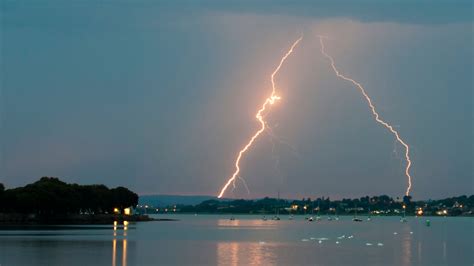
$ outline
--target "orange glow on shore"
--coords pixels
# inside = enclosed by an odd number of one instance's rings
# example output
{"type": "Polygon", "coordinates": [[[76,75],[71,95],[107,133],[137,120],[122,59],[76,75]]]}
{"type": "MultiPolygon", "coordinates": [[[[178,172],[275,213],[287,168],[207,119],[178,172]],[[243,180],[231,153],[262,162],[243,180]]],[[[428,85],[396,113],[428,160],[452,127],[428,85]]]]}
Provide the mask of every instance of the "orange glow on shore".
{"type": "Polygon", "coordinates": [[[231,177],[229,178],[227,182],[222,188],[217,198],[221,198],[230,184],[234,182],[236,178],[239,178],[240,166],[240,161],[245,152],[251,147],[254,142],[266,128],[266,125],[264,119],[264,113],[267,109],[267,105],[272,105],[278,100],[282,98],[276,94],[276,87],[275,83],[274,78],[282,66],[285,61],[293,51],[297,44],[301,41],[303,37],[301,37],[295,41],[285,55],[281,59],[279,64],[276,68],[271,75],[272,91],[270,95],[265,101],[261,107],[258,111],[256,115],[257,120],[260,124],[260,129],[251,137],[249,141],[239,152],[235,162],[235,170],[231,177]]]}
{"type": "Polygon", "coordinates": [[[395,137],[398,142],[405,147],[405,157],[407,164],[405,170],[405,174],[408,180],[408,185],[405,193],[407,197],[410,192],[412,185],[412,178],[409,172],[410,168],[412,164],[409,153],[410,149],[408,144],[400,137],[398,132],[389,124],[380,118],[380,116],[376,110],[373,104],[371,99],[366,92],[362,85],[354,80],[345,76],[339,72],[335,65],[334,59],[330,55],[326,53],[324,45],[323,38],[327,38],[324,36],[319,36],[321,48],[321,53],[330,61],[332,69],[333,69],[336,75],[340,78],[350,82],[359,88],[359,89],[366,100],[376,121],[382,125],[390,131],[395,137]]]}

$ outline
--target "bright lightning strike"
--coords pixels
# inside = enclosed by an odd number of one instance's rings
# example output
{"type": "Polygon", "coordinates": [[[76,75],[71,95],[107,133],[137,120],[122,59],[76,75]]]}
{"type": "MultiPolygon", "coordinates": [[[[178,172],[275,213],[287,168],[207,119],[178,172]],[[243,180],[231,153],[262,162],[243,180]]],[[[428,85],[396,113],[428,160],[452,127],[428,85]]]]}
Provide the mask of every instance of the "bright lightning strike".
{"type": "Polygon", "coordinates": [[[276,101],[282,98],[276,94],[276,87],[274,79],[275,76],[279,71],[285,61],[293,51],[297,44],[301,41],[303,37],[301,37],[295,41],[285,55],[281,59],[279,64],[276,68],[271,75],[272,91],[270,95],[265,101],[261,107],[256,114],[256,118],[260,124],[260,129],[251,137],[249,141],[239,152],[235,162],[235,170],[231,177],[229,178],[227,182],[222,188],[217,198],[221,198],[230,184],[235,184],[236,178],[239,178],[240,166],[240,161],[245,152],[251,147],[254,142],[266,128],[266,124],[265,122],[263,113],[267,110],[267,105],[273,105],[276,101]]]}
{"type": "Polygon", "coordinates": [[[334,59],[330,55],[325,52],[323,38],[328,38],[324,36],[319,36],[321,47],[321,53],[330,61],[332,69],[333,69],[336,75],[340,78],[350,82],[359,88],[359,89],[365,98],[374,116],[375,120],[389,130],[395,137],[398,142],[405,147],[405,157],[407,164],[405,169],[405,173],[408,180],[408,184],[405,195],[408,196],[410,192],[412,184],[411,181],[412,178],[409,172],[412,163],[410,159],[409,152],[409,146],[406,142],[401,139],[397,130],[395,130],[393,126],[381,119],[373,104],[371,99],[366,92],[362,85],[354,80],[345,76],[339,72],[335,65],[334,59]]]}

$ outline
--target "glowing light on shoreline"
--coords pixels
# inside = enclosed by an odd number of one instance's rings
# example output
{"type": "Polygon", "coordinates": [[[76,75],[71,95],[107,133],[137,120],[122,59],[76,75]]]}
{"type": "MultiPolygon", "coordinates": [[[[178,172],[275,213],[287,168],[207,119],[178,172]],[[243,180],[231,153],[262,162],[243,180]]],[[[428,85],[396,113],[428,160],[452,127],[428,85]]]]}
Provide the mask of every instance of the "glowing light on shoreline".
{"type": "Polygon", "coordinates": [[[245,152],[247,152],[254,142],[266,128],[266,124],[264,118],[264,113],[267,109],[267,105],[273,105],[276,101],[282,98],[276,94],[276,87],[274,79],[275,76],[279,71],[285,61],[293,51],[297,44],[301,41],[303,37],[301,37],[295,41],[285,55],[281,59],[278,65],[271,75],[272,91],[270,95],[265,101],[261,107],[256,114],[256,118],[260,124],[260,129],[251,137],[249,141],[239,152],[236,159],[235,164],[235,171],[222,188],[217,198],[221,198],[230,184],[235,184],[236,177],[242,179],[239,177],[240,167],[240,161],[245,152]]]}
{"type": "Polygon", "coordinates": [[[320,35],[319,37],[321,48],[321,52],[330,62],[332,68],[337,76],[340,78],[350,82],[356,86],[360,91],[365,98],[367,102],[376,121],[382,125],[390,131],[395,137],[398,142],[405,147],[405,157],[407,164],[405,170],[405,174],[408,181],[408,185],[405,194],[407,196],[409,196],[412,185],[412,178],[409,171],[412,164],[409,153],[410,149],[408,144],[399,136],[399,131],[395,130],[393,126],[381,119],[380,116],[372,102],[371,98],[370,98],[361,84],[352,79],[347,77],[340,73],[338,69],[336,68],[334,59],[330,55],[325,52],[325,48],[323,38],[328,38],[320,35]]]}

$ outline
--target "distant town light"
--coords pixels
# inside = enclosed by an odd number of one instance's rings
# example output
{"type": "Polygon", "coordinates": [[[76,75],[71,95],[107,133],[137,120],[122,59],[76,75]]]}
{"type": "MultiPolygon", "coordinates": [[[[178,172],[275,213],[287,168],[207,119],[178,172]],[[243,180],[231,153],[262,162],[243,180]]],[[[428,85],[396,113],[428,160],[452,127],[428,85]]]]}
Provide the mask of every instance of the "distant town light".
{"type": "Polygon", "coordinates": [[[131,208],[125,208],[124,210],[124,214],[127,215],[131,215],[131,208]]]}
{"type": "Polygon", "coordinates": [[[119,208],[114,208],[113,210],[115,214],[120,214],[120,212],[119,208]]]}
{"type": "Polygon", "coordinates": [[[447,215],[447,213],[448,213],[446,209],[442,210],[439,210],[435,213],[438,215],[447,215]]]}

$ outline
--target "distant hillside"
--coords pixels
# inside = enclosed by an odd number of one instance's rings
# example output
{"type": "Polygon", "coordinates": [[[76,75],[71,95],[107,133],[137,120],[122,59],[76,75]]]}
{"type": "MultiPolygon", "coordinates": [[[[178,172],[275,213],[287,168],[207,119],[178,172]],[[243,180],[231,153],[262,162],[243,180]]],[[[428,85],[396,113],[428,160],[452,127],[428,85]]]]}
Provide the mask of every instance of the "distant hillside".
{"type": "Polygon", "coordinates": [[[199,195],[193,196],[169,195],[143,195],[139,197],[139,205],[148,205],[156,207],[164,207],[172,205],[179,205],[177,204],[186,205],[195,205],[207,200],[214,199],[218,199],[214,196],[199,195]]]}

